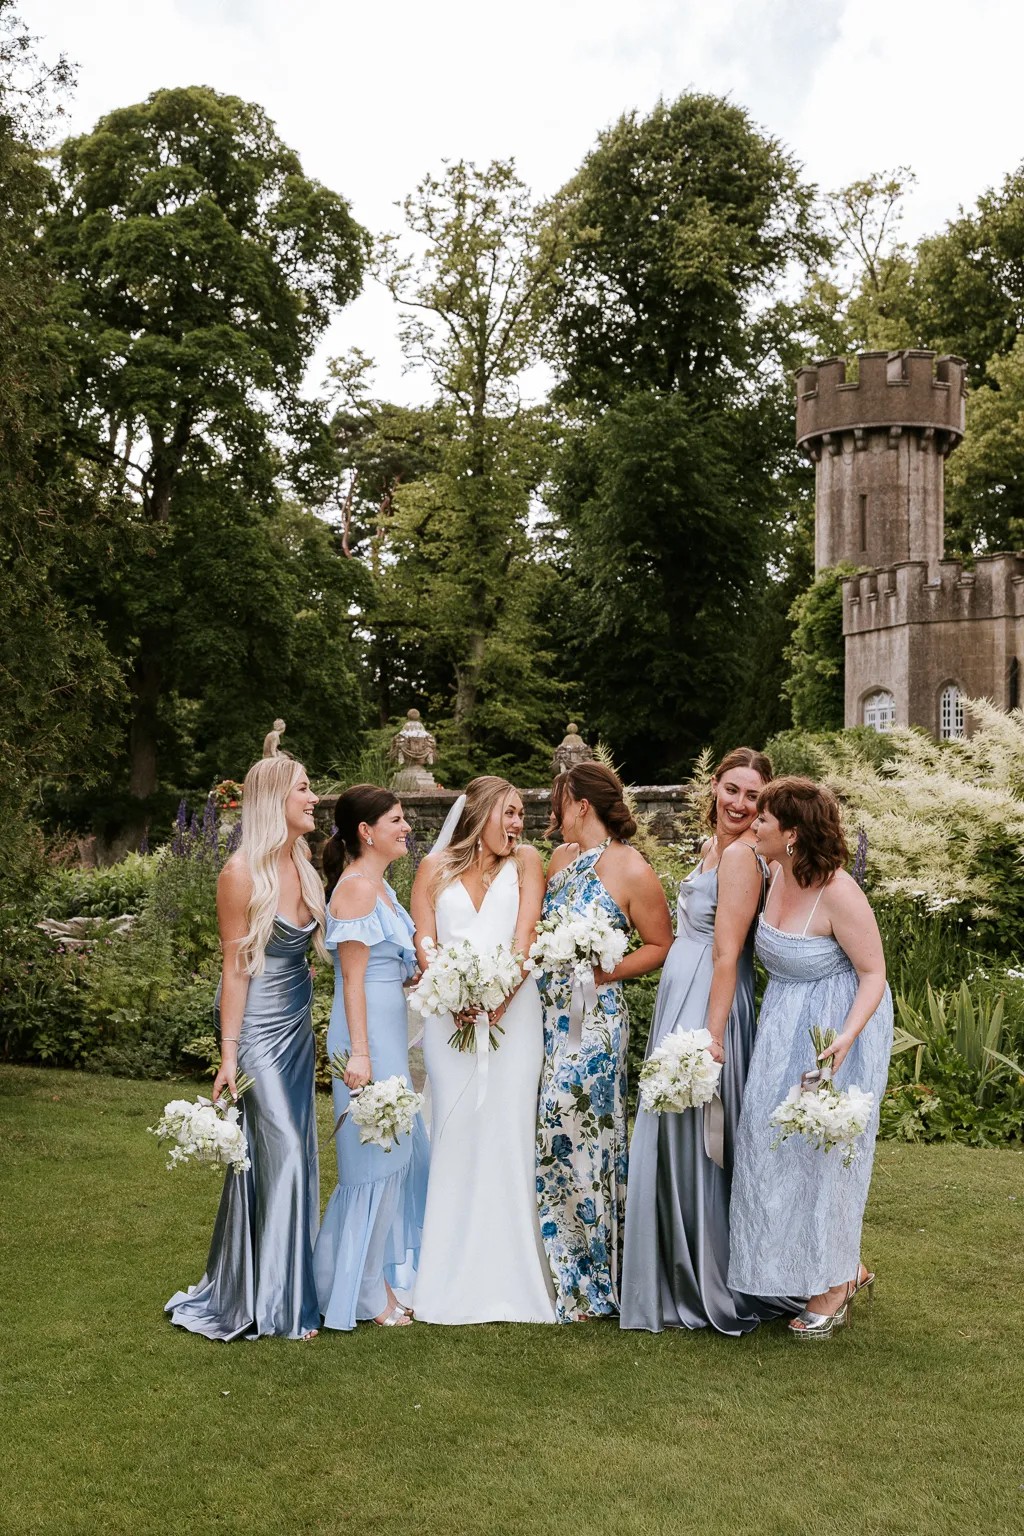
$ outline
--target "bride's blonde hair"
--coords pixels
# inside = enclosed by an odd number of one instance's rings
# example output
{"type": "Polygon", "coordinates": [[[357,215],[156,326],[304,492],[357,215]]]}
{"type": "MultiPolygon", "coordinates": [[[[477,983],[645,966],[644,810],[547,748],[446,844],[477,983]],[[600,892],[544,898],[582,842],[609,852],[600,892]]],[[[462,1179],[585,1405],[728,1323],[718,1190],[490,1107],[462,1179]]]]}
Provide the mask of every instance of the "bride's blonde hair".
{"type": "MultiPolygon", "coordinates": [[[[501,805],[502,811],[510,798],[518,792],[509,781],[495,775],[483,775],[471,781],[465,789],[466,801],[448,846],[440,853],[431,886],[431,895],[435,899],[445,887],[461,878],[471,867],[477,855],[477,844],[496,805],[501,805]]],[[[507,854],[499,855],[499,864],[508,858],[513,859],[518,870],[520,866],[517,849],[513,846],[507,854]]]]}
{"type": "MultiPolygon", "coordinates": [[[[263,973],[266,953],[280,904],[280,884],[278,857],[288,838],[284,804],[305,771],[302,765],[284,754],[260,759],[249,769],[243,784],[241,853],[252,880],[252,892],[246,911],[248,930],[238,948],[241,965],[251,977],[263,973]]],[[[292,849],[292,859],[298,874],[303,900],[316,922],[313,938],[318,953],[326,960],[328,956],[322,940],[325,929],[325,902],[323,889],[304,838],[297,838],[292,849]]]]}

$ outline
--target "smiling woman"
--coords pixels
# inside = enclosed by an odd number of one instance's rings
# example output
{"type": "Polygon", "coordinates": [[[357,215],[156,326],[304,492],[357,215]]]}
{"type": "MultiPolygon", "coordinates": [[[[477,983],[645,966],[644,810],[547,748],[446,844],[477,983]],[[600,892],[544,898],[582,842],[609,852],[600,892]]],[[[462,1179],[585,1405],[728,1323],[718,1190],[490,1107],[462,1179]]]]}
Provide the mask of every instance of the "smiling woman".
{"type": "Polygon", "coordinates": [[[242,1123],[252,1167],[245,1174],[227,1174],[204,1277],[198,1284],[172,1297],[166,1308],[175,1324],[217,1340],[272,1334],[304,1339],[314,1336],[320,1324],[313,1275],[313,1244],[319,1222],[318,1156],[314,1105],[314,1039],[311,1026],[312,980],[306,957],[311,940],[324,955],[325,900],[303,837],[313,829],[316,800],[303,765],[283,755],[254,763],[243,785],[242,843],[219,876],[217,898],[223,965],[216,1005],[223,1058],[211,1093],[215,1100],[225,1088],[233,1095],[241,1072],[254,1080],[242,1100],[242,1123]]]}
{"type": "Polygon", "coordinates": [[[333,1080],[338,1182],[327,1207],[313,1258],[320,1307],[327,1327],[349,1331],[360,1321],[372,1320],[382,1326],[408,1326],[411,1315],[394,1290],[411,1290],[419,1251],[427,1177],[428,1145],[421,1118],[416,1114],[410,1134],[399,1137],[390,1149],[362,1142],[350,1110],[353,1096],[372,1081],[410,1079],[405,988],[416,968],[412,921],[384,876],[393,860],[406,856],[410,829],[397,796],[390,790],[363,783],[349,788],[336,801],[334,833],[324,849],[324,866],[330,888],[326,943],[335,953],[335,989],[327,1042],[329,1055],[347,1058],[343,1077],[333,1080]]]}

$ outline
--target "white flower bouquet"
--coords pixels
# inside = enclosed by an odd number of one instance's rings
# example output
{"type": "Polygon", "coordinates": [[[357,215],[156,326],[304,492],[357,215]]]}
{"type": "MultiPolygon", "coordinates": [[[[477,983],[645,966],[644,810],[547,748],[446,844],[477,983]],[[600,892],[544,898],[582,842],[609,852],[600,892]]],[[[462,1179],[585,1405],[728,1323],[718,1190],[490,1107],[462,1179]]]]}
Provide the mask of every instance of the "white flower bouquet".
{"type": "MultiPolygon", "coordinates": [[[[340,1116],[335,1128],[335,1134],[349,1113],[359,1129],[359,1139],[362,1144],[374,1144],[388,1153],[401,1135],[410,1133],[417,1115],[422,1109],[425,1097],[412,1089],[407,1079],[401,1075],[394,1075],[385,1079],[370,1082],[363,1088],[350,1090],[351,1100],[349,1108],[340,1116]]],[[[331,1059],[332,1075],[342,1078],[349,1062],[349,1053],[335,1053],[331,1059]]]]}
{"type": "Polygon", "coordinates": [[[718,1088],[723,1067],[711,1054],[712,1037],[708,1029],[671,1032],[645,1061],[640,1073],[640,1104],[650,1114],[677,1113],[689,1108],[703,1106],[712,1100],[718,1088]]]}
{"type": "MultiPolygon", "coordinates": [[[[808,1074],[812,1081],[794,1086],[770,1117],[770,1123],[778,1129],[771,1144],[773,1151],[792,1135],[802,1135],[814,1147],[827,1153],[841,1148],[843,1167],[849,1167],[854,1160],[857,1140],[868,1127],[874,1108],[874,1095],[853,1084],[845,1090],[838,1090],[831,1080],[830,1069],[826,1067],[819,1073],[808,1074]]],[[[836,1030],[823,1031],[817,1026],[810,1031],[816,1058],[836,1039],[836,1030]]]]}
{"type": "MultiPolygon", "coordinates": [[[[407,1000],[410,1008],[421,1015],[466,1014],[486,1015],[497,1008],[516,989],[522,978],[521,959],[507,944],[480,951],[466,938],[439,947],[429,938],[422,942],[428,957],[428,967],[407,1000]]],[[[473,1049],[476,1043],[474,1028],[459,1026],[450,1038],[449,1044],[460,1050],[473,1049]]],[[[492,1024],[488,1036],[490,1048],[495,1049],[499,1043],[495,1033],[504,1033],[499,1024],[492,1024]]]]}
{"type": "Polygon", "coordinates": [[[582,981],[597,969],[611,971],[624,956],[628,943],[628,936],[612,923],[606,912],[595,901],[577,915],[568,917],[557,914],[540,920],[525,969],[546,973],[571,972],[574,981],[582,981]]]}
{"type": "Polygon", "coordinates": [[[228,1106],[201,1096],[194,1101],[172,1101],[167,1104],[157,1125],[147,1129],[160,1140],[172,1142],[167,1165],[168,1171],[186,1163],[219,1167],[230,1166],[239,1175],[251,1167],[246,1140],[241,1125],[237,1100],[253,1083],[253,1078],[243,1075],[238,1078],[236,1102],[228,1106]]]}

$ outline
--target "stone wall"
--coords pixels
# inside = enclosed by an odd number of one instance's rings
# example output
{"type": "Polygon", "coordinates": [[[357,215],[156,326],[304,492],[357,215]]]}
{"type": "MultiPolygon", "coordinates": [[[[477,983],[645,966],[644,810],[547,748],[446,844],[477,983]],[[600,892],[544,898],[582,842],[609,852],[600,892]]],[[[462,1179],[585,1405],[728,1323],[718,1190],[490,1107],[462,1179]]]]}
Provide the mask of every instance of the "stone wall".
{"type": "MultiPolygon", "coordinates": [[[[685,804],[684,786],[632,786],[632,793],[640,812],[651,817],[652,829],[661,842],[669,844],[677,840],[681,831],[681,818],[685,804]]],[[[426,849],[434,840],[451,806],[457,797],[457,791],[439,790],[431,793],[402,795],[402,806],[421,848],[426,849]]],[[[531,841],[545,838],[550,812],[550,789],[526,789],[521,791],[525,814],[525,835],[531,841]]],[[[315,812],[321,840],[331,834],[336,798],[328,796],[321,800],[315,812]]]]}

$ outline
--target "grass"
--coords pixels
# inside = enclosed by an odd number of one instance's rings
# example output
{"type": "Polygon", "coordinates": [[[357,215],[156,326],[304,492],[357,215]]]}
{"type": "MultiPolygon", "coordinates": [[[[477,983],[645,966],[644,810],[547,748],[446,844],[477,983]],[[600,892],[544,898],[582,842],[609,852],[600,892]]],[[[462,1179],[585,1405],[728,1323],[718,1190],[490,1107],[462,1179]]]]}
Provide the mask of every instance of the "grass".
{"type": "MultiPolygon", "coordinates": [[[[8,1533],[290,1533],[387,1531],[395,1536],[565,1536],[569,1533],[731,1536],[998,1536],[1024,1527],[1024,1328],[1021,1323],[1024,1153],[880,1144],[864,1252],[881,1274],[874,1308],[858,1304],[855,1327],[820,1349],[795,1347],[776,1326],[737,1341],[699,1334],[622,1334],[612,1326],[371,1329],[327,1335],[308,1345],[272,1340],[221,1346],[173,1329],[161,1313],[166,1297],[201,1274],[220,1186],[216,1176],[165,1173],[157,1143],[145,1134],[168,1096],[165,1085],[9,1067],[0,1070],[0,1323],[1,1532],[8,1533]]],[[[325,1185],[332,1183],[324,1099],[325,1185]]]]}

